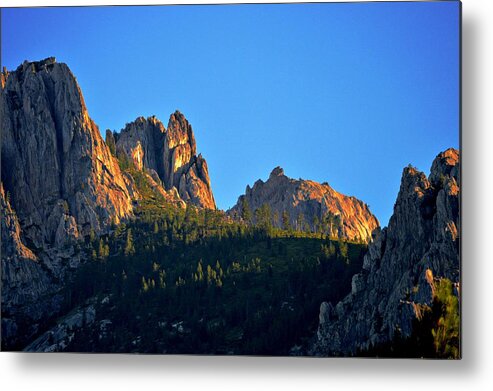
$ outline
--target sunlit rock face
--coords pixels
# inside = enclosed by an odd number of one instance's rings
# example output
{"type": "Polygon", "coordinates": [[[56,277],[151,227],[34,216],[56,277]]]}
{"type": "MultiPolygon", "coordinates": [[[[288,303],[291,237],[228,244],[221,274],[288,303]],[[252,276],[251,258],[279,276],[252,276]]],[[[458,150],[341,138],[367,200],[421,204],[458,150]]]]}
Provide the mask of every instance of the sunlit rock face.
{"type": "Polygon", "coordinates": [[[89,117],[81,91],[74,76],[65,64],[57,63],[53,57],[37,62],[25,62],[14,71],[2,73],[0,103],[1,136],[2,228],[2,332],[2,337],[2,347],[10,348],[4,344],[15,344],[35,333],[40,322],[58,312],[61,300],[58,292],[68,270],[77,267],[82,256],[77,242],[92,231],[96,233],[105,231],[113,222],[117,223],[131,214],[132,206],[129,182],[120,171],[119,166],[101,137],[98,128],[89,117]]]}
{"type": "Polygon", "coordinates": [[[379,225],[378,220],[370,211],[368,205],[354,197],[347,196],[336,191],[326,183],[321,184],[310,180],[295,180],[286,176],[282,168],[276,167],[271,173],[268,180],[264,182],[260,180],[256,181],[252,189],[247,186],[245,195],[240,196],[236,205],[227,212],[230,216],[238,218],[242,213],[241,211],[245,198],[254,216],[254,211],[265,204],[270,206],[274,226],[283,227],[283,212],[288,214],[290,226],[295,229],[300,229],[301,220],[312,230],[316,229],[316,225],[323,223],[323,230],[332,236],[345,239],[367,242],[371,239],[371,234],[379,225]]]}
{"type": "Polygon", "coordinates": [[[60,227],[65,226],[69,236],[87,235],[91,228],[97,232],[129,215],[132,209],[130,196],[116,160],[110,153],[96,126],[88,114],[81,91],[74,76],[65,64],[57,63],[53,57],[39,62],[25,62],[14,71],[3,76],[0,110],[2,131],[2,180],[6,191],[10,192],[12,205],[16,211],[25,234],[36,246],[63,240],[60,227]]]}
{"type": "Polygon", "coordinates": [[[113,135],[116,141],[116,150],[126,154],[138,169],[156,173],[165,189],[169,191],[175,188],[182,200],[202,208],[215,209],[216,207],[210,183],[207,164],[204,158],[196,153],[196,144],[192,127],[181,112],[177,111],[170,116],[167,129],[156,117],[145,118],[141,117],[129,124],[119,133],[113,135]]]}
{"type": "Polygon", "coordinates": [[[422,304],[430,304],[432,300],[433,278],[449,278],[458,290],[460,273],[459,248],[459,166],[459,150],[449,149],[435,157],[429,177],[411,166],[406,167],[403,172],[400,189],[388,227],[374,232],[373,240],[364,259],[363,271],[353,277],[351,294],[333,306],[322,303],[317,340],[311,352],[318,355],[352,354],[392,339],[397,329],[405,337],[411,335],[413,319],[419,316],[418,310],[422,304]]]}

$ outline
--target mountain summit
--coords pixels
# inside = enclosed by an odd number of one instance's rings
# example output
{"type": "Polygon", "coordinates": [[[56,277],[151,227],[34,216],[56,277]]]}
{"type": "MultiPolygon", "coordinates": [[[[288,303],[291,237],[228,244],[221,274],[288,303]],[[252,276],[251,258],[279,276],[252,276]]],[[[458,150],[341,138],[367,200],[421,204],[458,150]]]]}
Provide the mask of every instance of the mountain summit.
{"type": "Polygon", "coordinates": [[[12,201],[12,207],[16,210],[24,232],[37,247],[42,247],[44,242],[65,241],[67,235],[75,239],[80,235],[87,235],[91,229],[98,231],[130,215],[133,210],[128,186],[116,160],[111,154],[101,136],[98,128],[89,116],[82,93],[73,74],[65,64],[56,62],[54,57],[36,62],[25,62],[12,72],[4,71],[2,75],[2,90],[0,106],[2,137],[2,182],[12,201]]]}
{"type": "Polygon", "coordinates": [[[197,155],[195,138],[191,125],[181,112],[176,111],[170,116],[167,129],[160,120],[155,117],[144,118],[140,117],[125,126],[120,133],[107,133],[107,138],[114,138],[117,152],[124,153],[134,164],[140,170],[146,170],[158,177],[166,190],[176,188],[181,199],[202,208],[215,209],[216,205],[212,192],[206,160],[201,155],[197,155]]]}
{"type": "Polygon", "coordinates": [[[287,228],[286,225],[297,230],[303,230],[320,231],[338,238],[368,242],[371,238],[371,234],[379,225],[378,220],[370,211],[368,205],[354,197],[344,195],[336,191],[326,183],[321,184],[314,181],[301,179],[297,180],[287,177],[281,167],[276,167],[271,172],[269,178],[266,182],[257,180],[251,189],[248,185],[245,194],[240,196],[236,205],[228,211],[229,215],[235,218],[241,218],[244,214],[243,210],[246,204],[254,212],[264,205],[268,205],[272,213],[272,222],[275,227],[287,228]]]}

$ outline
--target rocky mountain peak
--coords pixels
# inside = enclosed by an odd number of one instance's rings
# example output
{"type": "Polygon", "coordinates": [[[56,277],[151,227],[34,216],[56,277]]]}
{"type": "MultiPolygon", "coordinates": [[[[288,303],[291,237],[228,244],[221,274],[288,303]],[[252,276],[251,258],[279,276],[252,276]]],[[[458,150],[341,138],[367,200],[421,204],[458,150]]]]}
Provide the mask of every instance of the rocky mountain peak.
{"type": "Polygon", "coordinates": [[[74,76],[66,64],[59,63],[53,58],[35,62],[24,62],[13,72],[3,71],[0,97],[1,159],[1,179],[0,200],[2,215],[2,336],[13,336],[8,340],[15,344],[19,327],[27,327],[25,336],[35,333],[38,322],[45,317],[54,315],[60,308],[59,290],[68,270],[76,267],[83,256],[79,246],[80,240],[91,234],[106,231],[109,226],[132,214],[131,187],[126,177],[122,175],[118,163],[102,139],[99,130],[88,114],[81,91],[74,76]],[[27,324],[19,326],[19,319],[27,324]],[[20,310],[22,317],[15,316],[20,310]]]}
{"type": "Polygon", "coordinates": [[[197,206],[212,209],[216,207],[212,193],[206,160],[201,156],[196,154],[196,143],[192,127],[188,121],[182,113],[176,111],[170,116],[167,129],[161,121],[154,116],[146,118],[140,117],[125,126],[121,132],[113,135],[116,141],[116,149],[130,158],[138,169],[150,171],[151,174],[156,173],[165,189],[170,190],[176,188],[181,199],[197,206]]]}
{"type": "Polygon", "coordinates": [[[173,149],[181,145],[189,145],[191,155],[196,155],[196,144],[193,131],[191,126],[188,121],[185,117],[180,111],[176,110],[173,114],[171,114],[169,119],[166,137],[167,143],[169,149],[173,149]]]}
{"type": "Polygon", "coordinates": [[[438,155],[435,159],[431,167],[430,180],[434,185],[438,185],[442,182],[447,178],[454,178],[455,181],[458,181],[459,171],[459,153],[457,149],[450,148],[443,152],[438,155]]]}
{"type": "Polygon", "coordinates": [[[67,223],[67,232],[73,237],[87,234],[90,229],[101,230],[113,221],[117,221],[131,213],[131,201],[125,181],[116,162],[101,137],[99,130],[88,114],[81,91],[75,78],[67,66],[51,57],[37,62],[25,62],[14,71],[9,73],[2,88],[0,107],[2,132],[2,182],[12,198],[12,204],[26,233],[37,246],[42,246],[44,242],[52,243],[57,237],[60,241],[64,235],[60,226],[67,223]]]}
{"type": "Polygon", "coordinates": [[[287,222],[282,219],[283,214],[288,214],[289,227],[300,230],[322,231],[331,236],[351,240],[356,240],[367,242],[371,239],[371,233],[380,225],[365,203],[354,197],[344,195],[334,190],[326,183],[322,184],[309,180],[296,180],[285,176],[282,168],[276,167],[271,173],[267,181],[257,180],[251,189],[248,185],[245,194],[240,197],[236,205],[227,212],[231,216],[237,218],[242,215],[242,210],[245,199],[253,212],[265,204],[271,208],[274,226],[281,227],[287,222]]]}
{"type": "Polygon", "coordinates": [[[325,303],[321,306],[319,330],[313,352],[320,355],[351,354],[391,340],[397,329],[404,338],[411,335],[413,320],[420,316],[419,307],[431,303],[433,290],[431,276],[450,279],[454,284],[459,284],[459,184],[459,150],[449,149],[437,156],[433,162],[429,177],[410,165],[403,170],[400,189],[388,227],[375,231],[364,261],[362,272],[353,277],[351,293],[341,301],[332,305],[325,303]]]}
{"type": "Polygon", "coordinates": [[[269,179],[271,179],[277,177],[284,176],[284,170],[280,167],[278,166],[274,168],[270,174],[269,179]]]}

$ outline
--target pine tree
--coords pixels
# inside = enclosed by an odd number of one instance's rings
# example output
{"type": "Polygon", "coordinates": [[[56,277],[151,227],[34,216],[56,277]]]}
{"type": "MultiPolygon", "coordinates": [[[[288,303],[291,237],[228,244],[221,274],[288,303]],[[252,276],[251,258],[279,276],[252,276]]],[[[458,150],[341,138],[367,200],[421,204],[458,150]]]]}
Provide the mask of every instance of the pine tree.
{"type": "Polygon", "coordinates": [[[241,216],[243,220],[247,223],[251,223],[252,217],[252,213],[248,202],[246,198],[246,196],[245,195],[242,199],[241,208],[241,216]]]}
{"type": "Polygon", "coordinates": [[[149,286],[144,276],[143,276],[141,280],[142,286],[142,288],[143,292],[147,292],[149,290],[149,286]]]}
{"type": "Polygon", "coordinates": [[[91,243],[95,241],[96,237],[96,234],[94,229],[92,227],[90,230],[89,238],[91,243]]]}
{"type": "Polygon", "coordinates": [[[214,278],[215,277],[214,274],[215,273],[213,269],[212,269],[210,265],[208,265],[207,268],[207,282],[209,286],[210,284],[214,278]]]}
{"type": "Polygon", "coordinates": [[[265,230],[268,234],[270,234],[272,229],[272,215],[270,206],[267,204],[263,204],[260,208],[256,209],[255,214],[256,225],[260,228],[265,230]]]}
{"type": "Polygon", "coordinates": [[[339,249],[341,257],[346,260],[348,259],[348,244],[345,242],[341,240],[339,240],[339,249]]]}
{"type": "Polygon", "coordinates": [[[106,257],[106,253],[104,243],[102,239],[100,239],[99,244],[98,252],[99,256],[100,259],[104,259],[106,257]]]}
{"type": "Polygon", "coordinates": [[[304,227],[304,215],[301,211],[298,215],[297,220],[297,229],[298,231],[302,231],[304,227]]]}
{"type": "Polygon", "coordinates": [[[161,289],[164,289],[166,286],[165,280],[166,276],[166,274],[164,270],[160,270],[159,273],[159,285],[161,289]]]}
{"type": "Polygon", "coordinates": [[[125,246],[124,253],[126,256],[132,255],[135,253],[135,249],[134,247],[132,233],[131,229],[128,229],[127,233],[126,242],[125,246]]]}
{"type": "Polygon", "coordinates": [[[199,260],[197,267],[197,273],[198,281],[203,281],[204,279],[204,275],[202,266],[202,262],[200,261],[199,260]]]}
{"type": "Polygon", "coordinates": [[[116,156],[116,145],[114,136],[111,130],[109,129],[106,130],[106,135],[105,140],[108,147],[112,155],[116,156]]]}
{"type": "Polygon", "coordinates": [[[316,216],[314,216],[313,221],[313,231],[316,233],[318,233],[320,228],[320,221],[318,217],[316,216]]]}
{"type": "Polygon", "coordinates": [[[283,229],[289,231],[291,231],[291,228],[289,215],[287,211],[285,209],[282,214],[282,219],[283,229]]]}
{"type": "Polygon", "coordinates": [[[448,358],[450,357],[455,358],[459,357],[460,326],[459,307],[459,301],[453,291],[454,289],[451,281],[445,278],[438,281],[435,290],[433,304],[433,315],[437,318],[435,327],[431,330],[434,341],[434,346],[438,357],[448,358]]]}

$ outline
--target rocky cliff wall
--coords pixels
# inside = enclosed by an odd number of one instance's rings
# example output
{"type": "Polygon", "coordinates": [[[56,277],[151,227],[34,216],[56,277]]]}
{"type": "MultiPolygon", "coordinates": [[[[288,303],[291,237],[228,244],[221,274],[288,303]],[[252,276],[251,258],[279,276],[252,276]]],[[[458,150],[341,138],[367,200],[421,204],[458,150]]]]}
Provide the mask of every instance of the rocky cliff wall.
{"type": "Polygon", "coordinates": [[[373,240],[365,257],[362,272],[352,278],[352,293],[334,306],[328,303],[321,304],[319,329],[312,353],[319,355],[350,355],[391,340],[397,330],[405,337],[411,334],[413,321],[418,315],[416,311],[420,304],[430,304],[432,300],[432,287],[429,276],[449,278],[458,288],[460,271],[459,246],[459,216],[459,170],[459,152],[453,148],[437,155],[432,165],[429,177],[411,166],[404,168],[400,189],[388,227],[374,232],[373,240]]]}
{"type": "Polygon", "coordinates": [[[132,210],[131,198],[124,178],[115,159],[102,139],[97,127],[89,117],[81,91],[74,76],[65,64],[57,63],[53,57],[39,62],[25,62],[13,72],[4,72],[3,77],[0,109],[2,132],[2,181],[11,198],[12,206],[16,211],[26,237],[34,247],[42,248],[45,243],[61,243],[88,234],[92,228],[97,232],[129,215],[132,210]]]}

